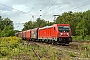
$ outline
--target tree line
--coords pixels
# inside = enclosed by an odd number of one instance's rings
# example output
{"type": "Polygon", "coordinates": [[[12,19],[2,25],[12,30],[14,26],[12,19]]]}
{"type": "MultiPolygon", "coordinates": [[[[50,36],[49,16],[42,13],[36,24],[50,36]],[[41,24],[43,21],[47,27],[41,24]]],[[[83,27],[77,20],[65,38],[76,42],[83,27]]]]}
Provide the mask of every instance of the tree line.
{"type": "MultiPolygon", "coordinates": [[[[74,12],[70,11],[62,13],[58,18],[57,16],[57,19],[53,22],[48,21],[50,20],[46,20],[38,18],[37,17],[36,21],[31,21],[25,22],[24,27],[22,30],[22,31],[34,28],[48,26],[55,24],[70,24],[72,32],[72,35],[75,36],[80,36],[85,37],[86,35],[90,35],[90,10],[86,10],[88,11],[80,12],[74,12]]],[[[6,36],[6,35],[10,36],[11,35],[15,35],[11,33],[9,32],[11,32],[15,33],[13,25],[13,21],[12,21],[8,18],[2,19],[1,15],[0,17],[0,35],[2,36],[6,36]],[[6,34],[6,32],[8,33],[10,34],[6,34]]]]}

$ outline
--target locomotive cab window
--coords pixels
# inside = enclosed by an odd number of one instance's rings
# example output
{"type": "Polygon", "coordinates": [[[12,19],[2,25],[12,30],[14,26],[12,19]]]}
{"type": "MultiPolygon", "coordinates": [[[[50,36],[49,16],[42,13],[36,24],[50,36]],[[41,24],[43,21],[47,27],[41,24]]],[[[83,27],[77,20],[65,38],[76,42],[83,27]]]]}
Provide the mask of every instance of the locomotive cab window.
{"type": "Polygon", "coordinates": [[[70,30],[69,26],[58,26],[58,30],[61,32],[69,32],[70,30]]]}

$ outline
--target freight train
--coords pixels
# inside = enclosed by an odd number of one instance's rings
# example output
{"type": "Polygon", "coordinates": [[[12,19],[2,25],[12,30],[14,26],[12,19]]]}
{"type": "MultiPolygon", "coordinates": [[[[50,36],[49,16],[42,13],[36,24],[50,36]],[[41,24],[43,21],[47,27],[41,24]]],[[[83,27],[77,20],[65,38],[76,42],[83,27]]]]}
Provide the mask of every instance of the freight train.
{"type": "Polygon", "coordinates": [[[15,34],[16,36],[26,40],[33,41],[40,41],[48,43],[57,44],[55,43],[64,44],[70,44],[68,43],[72,42],[72,34],[71,29],[69,24],[53,24],[53,25],[40,28],[36,28],[27,30],[25,31],[19,32],[15,34]]]}

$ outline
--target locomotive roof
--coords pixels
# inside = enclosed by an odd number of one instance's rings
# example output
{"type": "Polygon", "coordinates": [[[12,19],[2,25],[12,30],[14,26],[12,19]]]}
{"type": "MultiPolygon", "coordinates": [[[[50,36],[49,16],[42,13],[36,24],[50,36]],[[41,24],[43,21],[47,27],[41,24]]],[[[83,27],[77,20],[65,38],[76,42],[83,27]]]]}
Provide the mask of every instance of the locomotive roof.
{"type": "Polygon", "coordinates": [[[40,29],[51,28],[53,27],[51,26],[47,26],[43,27],[38,29],[40,29]]]}
{"type": "Polygon", "coordinates": [[[50,28],[56,26],[69,26],[69,24],[54,24],[50,26],[46,26],[44,27],[38,29],[41,29],[50,28]]]}
{"type": "Polygon", "coordinates": [[[69,24],[55,24],[52,26],[56,25],[59,26],[57,25],[65,26],[69,26],[69,24]]]}

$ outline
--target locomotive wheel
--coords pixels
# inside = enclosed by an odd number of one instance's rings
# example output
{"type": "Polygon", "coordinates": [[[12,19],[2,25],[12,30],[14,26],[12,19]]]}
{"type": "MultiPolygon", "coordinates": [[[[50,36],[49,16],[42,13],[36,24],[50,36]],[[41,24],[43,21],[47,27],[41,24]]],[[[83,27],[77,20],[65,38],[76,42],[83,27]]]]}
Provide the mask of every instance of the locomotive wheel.
{"type": "Polygon", "coordinates": [[[49,40],[50,45],[52,42],[52,40],[49,40]]]}
{"type": "Polygon", "coordinates": [[[48,40],[48,44],[51,44],[52,42],[52,40],[48,40]]]}
{"type": "Polygon", "coordinates": [[[56,44],[55,40],[52,40],[52,44],[55,45],[56,44]]]}

